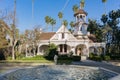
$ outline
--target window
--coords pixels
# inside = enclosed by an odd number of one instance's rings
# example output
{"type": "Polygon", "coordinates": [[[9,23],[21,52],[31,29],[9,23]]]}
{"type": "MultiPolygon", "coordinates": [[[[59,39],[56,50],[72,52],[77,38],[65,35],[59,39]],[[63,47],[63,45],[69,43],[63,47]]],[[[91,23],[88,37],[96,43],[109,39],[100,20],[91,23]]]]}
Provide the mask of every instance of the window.
{"type": "Polygon", "coordinates": [[[63,45],[60,45],[60,52],[62,52],[63,45]]]}
{"type": "Polygon", "coordinates": [[[64,33],[62,33],[62,39],[64,39],[65,35],[64,37],[64,33]]]}
{"type": "Polygon", "coordinates": [[[80,18],[82,18],[82,15],[80,15],[80,18]]]}
{"type": "Polygon", "coordinates": [[[64,52],[67,52],[67,46],[68,45],[64,44],[64,52]]]}

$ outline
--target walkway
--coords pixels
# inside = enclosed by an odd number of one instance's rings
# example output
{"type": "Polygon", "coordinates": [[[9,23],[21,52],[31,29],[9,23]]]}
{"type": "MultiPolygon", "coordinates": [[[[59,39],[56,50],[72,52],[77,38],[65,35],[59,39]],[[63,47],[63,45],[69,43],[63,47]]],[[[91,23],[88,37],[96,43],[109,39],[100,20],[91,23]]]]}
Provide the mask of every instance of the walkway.
{"type": "Polygon", "coordinates": [[[76,62],[71,63],[74,65],[88,66],[95,67],[101,67],[112,71],[116,72],[120,74],[120,67],[112,65],[112,64],[105,62],[99,62],[88,60],[84,61],[76,62]]]}

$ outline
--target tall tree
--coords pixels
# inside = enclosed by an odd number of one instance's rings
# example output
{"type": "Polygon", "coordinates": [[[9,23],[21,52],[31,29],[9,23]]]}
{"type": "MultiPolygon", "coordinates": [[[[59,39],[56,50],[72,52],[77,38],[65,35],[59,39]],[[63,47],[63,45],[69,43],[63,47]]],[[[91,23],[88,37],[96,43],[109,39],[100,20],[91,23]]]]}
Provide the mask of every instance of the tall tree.
{"type": "Polygon", "coordinates": [[[102,35],[102,31],[100,27],[100,24],[96,22],[98,21],[89,19],[88,22],[89,22],[88,26],[88,30],[91,34],[95,35],[97,43],[98,42],[102,42],[103,36],[102,35]]]}
{"type": "Polygon", "coordinates": [[[2,22],[4,21],[0,20],[0,48],[3,48],[8,46],[8,42],[6,38],[7,34],[6,31],[7,33],[7,28],[6,30],[7,26],[5,25],[6,24],[2,22]]]}
{"type": "Polygon", "coordinates": [[[62,22],[63,14],[64,13],[60,12],[59,11],[58,16],[62,24],[62,22]]]}
{"type": "Polygon", "coordinates": [[[63,26],[64,24],[67,28],[68,24],[68,21],[67,20],[63,20],[63,26]]]}
{"type": "Polygon", "coordinates": [[[108,40],[109,33],[110,33],[112,29],[110,27],[107,23],[108,17],[108,15],[104,14],[103,13],[101,20],[103,23],[102,27],[103,25],[102,29],[102,33],[104,37],[104,39],[107,43],[109,39],[108,40]]]}
{"type": "Polygon", "coordinates": [[[53,27],[56,23],[56,20],[52,18],[50,22],[50,23],[52,26],[52,30],[53,32],[53,27]]]}
{"type": "Polygon", "coordinates": [[[107,50],[106,48],[108,54],[109,53],[113,53],[111,54],[115,53],[113,54],[117,53],[117,55],[120,51],[120,37],[119,32],[120,34],[120,27],[119,29],[120,26],[119,25],[120,21],[119,23],[120,15],[120,9],[116,10],[114,10],[110,11],[108,15],[104,16],[104,14],[101,19],[101,20],[103,23],[103,30],[107,31],[106,32],[107,37],[106,35],[107,43],[106,41],[107,45],[106,44],[107,48],[107,50]]]}
{"type": "Polygon", "coordinates": [[[104,3],[104,7],[105,13],[106,15],[106,4],[107,0],[102,0],[102,3],[104,3]]]}
{"type": "Polygon", "coordinates": [[[74,13],[78,11],[79,8],[77,4],[75,4],[72,9],[74,13]]]}
{"type": "Polygon", "coordinates": [[[50,16],[46,16],[45,19],[46,25],[47,23],[46,29],[48,29],[48,25],[50,24],[51,18],[50,16]]]}
{"type": "Polygon", "coordinates": [[[74,22],[72,21],[70,22],[71,30],[73,31],[74,26],[74,22]]]}
{"type": "Polygon", "coordinates": [[[85,4],[85,1],[83,0],[81,0],[80,4],[80,8],[83,9],[85,4]]]}

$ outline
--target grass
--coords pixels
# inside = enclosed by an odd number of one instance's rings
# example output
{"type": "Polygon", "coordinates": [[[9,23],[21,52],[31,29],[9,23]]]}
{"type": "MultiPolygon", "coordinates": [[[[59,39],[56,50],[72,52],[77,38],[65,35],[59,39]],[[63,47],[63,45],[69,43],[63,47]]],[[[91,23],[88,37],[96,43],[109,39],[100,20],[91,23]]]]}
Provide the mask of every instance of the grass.
{"type": "Polygon", "coordinates": [[[25,57],[20,59],[12,60],[4,60],[0,61],[0,63],[26,63],[24,62],[29,63],[52,63],[52,61],[47,60],[42,56],[36,56],[32,57],[25,57]]]}
{"type": "Polygon", "coordinates": [[[4,60],[0,61],[0,63],[52,63],[52,61],[44,60],[4,60]]]}
{"type": "MultiPolygon", "coordinates": [[[[4,60],[0,61],[0,63],[7,63],[5,64],[10,63],[54,63],[54,60],[48,60],[45,58],[43,57],[45,56],[42,56],[38,55],[40,56],[29,57],[25,57],[18,59],[14,60],[8,59],[10,60],[4,60]]],[[[65,57],[59,57],[58,62],[58,64],[71,64],[72,60],[71,58],[65,58],[67,57],[63,58],[65,57]]]]}

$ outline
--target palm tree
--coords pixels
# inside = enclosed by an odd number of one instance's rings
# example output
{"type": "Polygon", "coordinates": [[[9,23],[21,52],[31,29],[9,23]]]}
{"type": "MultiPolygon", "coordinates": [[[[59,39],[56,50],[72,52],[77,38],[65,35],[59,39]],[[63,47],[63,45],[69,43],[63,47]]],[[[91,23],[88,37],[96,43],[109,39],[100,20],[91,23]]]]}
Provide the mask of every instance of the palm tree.
{"type": "Polygon", "coordinates": [[[59,18],[62,23],[63,13],[62,12],[59,12],[58,15],[59,18]]]}
{"type": "Polygon", "coordinates": [[[68,21],[67,20],[63,20],[63,26],[64,24],[67,28],[68,24],[68,21]]]}
{"type": "Polygon", "coordinates": [[[74,23],[72,20],[70,23],[70,25],[72,29],[71,29],[73,32],[74,23]]]}
{"type": "Polygon", "coordinates": [[[61,23],[65,26],[64,28],[64,31],[63,32],[65,33],[65,27],[66,27],[68,26],[68,21],[67,20],[63,20],[63,23],[61,23]]]}
{"type": "Polygon", "coordinates": [[[50,23],[52,26],[52,33],[53,31],[53,27],[56,23],[56,20],[52,18],[50,22],[50,23]]]}
{"type": "Polygon", "coordinates": [[[74,13],[78,11],[79,8],[77,4],[75,4],[72,9],[73,9],[73,11],[74,13]]]}
{"type": "Polygon", "coordinates": [[[48,25],[50,24],[51,18],[50,16],[46,16],[45,19],[46,25],[47,23],[46,29],[48,29],[48,25]]]}
{"type": "Polygon", "coordinates": [[[80,4],[80,8],[83,9],[84,8],[84,4],[85,4],[84,0],[81,0],[80,4]]]}
{"type": "Polygon", "coordinates": [[[106,4],[107,0],[102,0],[102,3],[104,3],[104,5],[105,15],[106,13],[106,5],[105,2],[106,4]]]}

